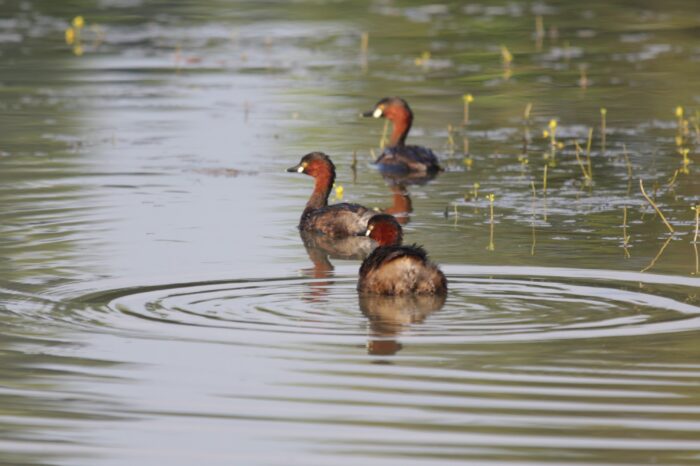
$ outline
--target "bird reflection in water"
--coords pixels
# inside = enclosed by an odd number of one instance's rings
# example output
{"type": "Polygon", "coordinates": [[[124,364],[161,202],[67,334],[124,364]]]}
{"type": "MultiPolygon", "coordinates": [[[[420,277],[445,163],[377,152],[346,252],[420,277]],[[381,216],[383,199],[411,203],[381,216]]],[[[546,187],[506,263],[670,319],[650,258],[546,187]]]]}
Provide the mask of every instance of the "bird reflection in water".
{"type": "Polygon", "coordinates": [[[402,345],[398,340],[398,336],[413,325],[422,323],[429,315],[441,309],[445,305],[446,295],[412,295],[390,296],[359,294],[359,307],[368,320],[370,331],[367,347],[368,354],[382,356],[393,355],[402,349],[402,345]]]}
{"type": "MultiPolygon", "coordinates": [[[[327,280],[321,281],[315,281],[310,284],[312,291],[310,295],[311,300],[316,301],[327,293],[327,288],[333,282],[329,280],[334,269],[330,259],[353,260],[363,261],[376,246],[376,242],[365,236],[356,236],[341,238],[335,238],[301,230],[300,236],[313,267],[308,269],[303,269],[302,273],[310,278],[327,280]]],[[[406,224],[410,219],[410,214],[413,210],[410,195],[403,184],[389,184],[392,195],[392,205],[384,209],[377,211],[394,215],[400,224],[406,224]]]]}
{"type": "MultiPolygon", "coordinates": [[[[361,311],[368,319],[370,331],[366,349],[370,355],[387,356],[397,353],[402,347],[397,337],[412,325],[422,323],[428,315],[442,308],[445,302],[446,296],[417,295],[395,296],[359,295],[359,304],[361,311]]],[[[331,286],[334,267],[330,259],[353,260],[362,261],[373,251],[377,244],[371,239],[365,236],[357,236],[342,238],[336,238],[300,230],[300,236],[313,267],[301,270],[305,275],[316,280],[309,283],[310,291],[306,297],[311,302],[324,302],[331,286]]],[[[405,225],[410,221],[410,215],[413,211],[412,201],[406,185],[423,185],[434,178],[435,174],[409,174],[402,176],[383,175],[392,194],[392,204],[386,208],[377,211],[394,215],[400,224],[405,225]]]]}

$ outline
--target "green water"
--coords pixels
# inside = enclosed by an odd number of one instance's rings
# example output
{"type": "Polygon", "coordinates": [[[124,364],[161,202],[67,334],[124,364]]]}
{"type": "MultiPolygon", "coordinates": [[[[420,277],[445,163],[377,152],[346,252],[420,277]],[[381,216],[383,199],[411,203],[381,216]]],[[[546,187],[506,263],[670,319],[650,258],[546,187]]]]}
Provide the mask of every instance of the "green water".
{"type": "Polygon", "coordinates": [[[700,464],[700,285],[693,205],[700,204],[700,41],[700,6],[694,1],[523,2],[431,3],[388,1],[353,2],[96,1],[0,0],[0,464],[426,464],[700,464]],[[359,300],[355,287],[359,260],[304,245],[295,226],[313,184],[308,177],[284,172],[307,152],[326,151],[336,164],[344,201],[410,211],[404,226],[406,242],[422,244],[447,274],[451,290],[445,302],[417,300],[359,300]],[[389,94],[406,98],[416,115],[408,142],[434,148],[446,170],[430,182],[393,185],[370,166],[382,136],[382,121],[357,117],[389,94]],[[77,14],[86,19],[78,44],[66,45],[65,30],[77,14]],[[640,192],[639,179],[673,228],[673,236],[640,192]],[[555,146],[542,134],[556,120],[555,146]],[[463,95],[473,95],[465,125],[463,95]],[[587,137],[593,128],[588,175],[587,137]],[[361,50],[362,32],[368,33],[368,50],[361,50]]]}

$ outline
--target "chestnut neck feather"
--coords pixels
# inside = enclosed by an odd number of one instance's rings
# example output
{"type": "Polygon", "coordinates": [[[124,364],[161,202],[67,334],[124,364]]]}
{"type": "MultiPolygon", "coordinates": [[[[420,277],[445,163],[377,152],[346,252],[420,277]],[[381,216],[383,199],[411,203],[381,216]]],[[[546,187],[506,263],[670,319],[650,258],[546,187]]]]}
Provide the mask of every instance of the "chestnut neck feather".
{"type": "Polygon", "coordinates": [[[390,142],[390,146],[404,146],[407,135],[411,127],[413,118],[410,112],[407,109],[399,108],[394,110],[389,118],[392,122],[392,132],[390,142]]]}
{"type": "Polygon", "coordinates": [[[397,226],[390,223],[377,223],[374,227],[371,233],[371,238],[375,240],[380,246],[397,246],[401,244],[402,240],[402,235],[400,230],[397,226]]]}
{"type": "Polygon", "coordinates": [[[328,205],[328,198],[335,179],[335,174],[332,168],[326,166],[322,166],[317,168],[315,167],[313,175],[315,179],[315,187],[306,205],[306,210],[313,209],[319,209],[328,205]]]}

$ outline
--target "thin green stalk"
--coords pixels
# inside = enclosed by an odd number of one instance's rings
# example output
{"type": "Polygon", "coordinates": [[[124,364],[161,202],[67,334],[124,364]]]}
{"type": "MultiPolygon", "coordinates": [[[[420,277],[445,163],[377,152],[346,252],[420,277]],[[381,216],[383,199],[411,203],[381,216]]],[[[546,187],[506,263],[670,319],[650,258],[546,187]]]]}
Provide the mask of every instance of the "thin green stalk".
{"type": "Polygon", "coordinates": [[[666,219],[666,218],[657,206],[647,194],[644,189],[643,181],[640,177],[640,189],[642,193],[645,198],[651,205],[659,215],[662,220],[671,233],[676,232],[666,219]]]}

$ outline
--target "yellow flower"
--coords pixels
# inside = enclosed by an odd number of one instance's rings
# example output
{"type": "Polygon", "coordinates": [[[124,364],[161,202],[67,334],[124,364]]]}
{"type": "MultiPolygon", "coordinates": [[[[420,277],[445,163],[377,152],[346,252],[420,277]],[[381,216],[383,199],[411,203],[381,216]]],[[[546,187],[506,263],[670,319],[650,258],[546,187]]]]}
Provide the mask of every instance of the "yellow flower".
{"type": "Polygon", "coordinates": [[[677,106],[675,110],[675,114],[677,118],[682,118],[684,114],[684,110],[682,106],[677,106]]]}
{"type": "Polygon", "coordinates": [[[513,61],[513,56],[506,46],[502,44],[501,49],[501,51],[503,63],[507,66],[513,61]]]}
{"type": "Polygon", "coordinates": [[[342,200],[343,199],[344,189],[342,185],[338,185],[335,190],[335,196],[338,200],[342,200]]]}
{"type": "Polygon", "coordinates": [[[470,103],[474,101],[474,96],[473,98],[472,94],[466,94],[463,96],[463,100],[467,103],[470,103]]]}
{"type": "Polygon", "coordinates": [[[549,131],[547,130],[543,130],[543,138],[548,138],[549,136],[549,131]]]}
{"type": "Polygon", "coordinates": [[[75,41],[75,30],[71,27],[70,27],[65,30],[65,40],[68,45],[72,45],[75,41]]]}
{"type": "Polygon", "coordinates": [[[495,200],[495,194],[492,193],[486,196],[489,201],[492,202],[495,200]]]}
{"type": "Polygon", "coordinates": [[[73,53],[77,56],[82,56],[84,51],[83,52],[83,47],[80,45],[76,45],[73,49],[73,53]]]}
{"type": "Polygon", "coordinates": [[[551,119],[548,126],[553,132],[557,127],[557,122],[555,119],[551,119]]]}
{"type": "Polygon", "coordinates": [[[463,160],[464,165],[468,168],[471,168],[473,164],[473,159],[469,157],[465,158],[463,160]]]}
{"type": "Polygon", "coordinates": [[[415,58],[414,62],[416,66],[427,65],[427,63],[430,59],[432,54],[428,51],[423,51],[420,58],[415,58]]]}
{"type": "Polygon", "coordinates": [[[560,142],[557,142],[556,147],[561,150],[562,149],[565,147],[564,143],[560,142]]]}
{"type": "Polygon", "coordinates": [[[74,28],[79,30],[83,28],[85,23],[84,18],[81,16],[77,16],[72,20],[72,24],[74,28]]]}
{"type": "Polygon", "coordinates": [[[601,108],[600,111],[601,115],[604,116],[606,115],[607,111],[607,109],[605,108],[601,108]]]}

